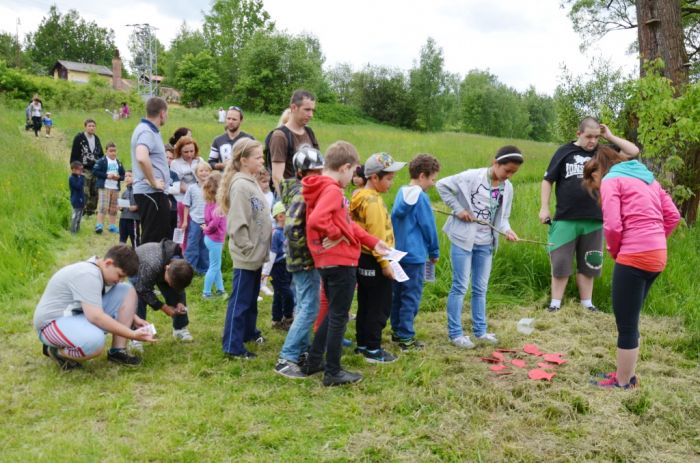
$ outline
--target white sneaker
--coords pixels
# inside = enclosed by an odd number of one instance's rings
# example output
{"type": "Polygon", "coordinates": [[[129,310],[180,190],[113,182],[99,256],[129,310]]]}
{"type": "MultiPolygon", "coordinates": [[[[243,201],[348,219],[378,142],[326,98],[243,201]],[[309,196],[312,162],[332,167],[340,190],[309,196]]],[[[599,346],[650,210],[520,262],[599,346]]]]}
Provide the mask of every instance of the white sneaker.
{"type": "Polygon", "coordinates": [[[139,353],[143,353],[144,351],[144,347],[142,342],[137,340],[130,340],[129,343],[129,349],[132,353],[136,352],[139,353]]]}
{"type": "Polygon", "coordinates": [[[467,349],[471,349],[475,347],[475,344],[470,340],[469,336],[463,336],[465,335],[454,338],[450,340],[455,346],[467,349]]]}
{"type": "Polygon", "coordinates": [[[270,297],[274,295],[274,291],[267,286],[268,285],[263,285],[262,287],[261,285],[260,292],[265,296],[266,296],[270,297]]]}
{"type": "Polygon", "coordinates": [[[183,328],[178,330],[174,329],[173,332],[173,337],[178,340],[182,342],[192,342],[193,338],[191,334],[187,328],[183,328]]]}
{"type": "Polygon", "coordinates": [[[498,343],[498,339],[496,337],[494,333],[485,333],[484,335],[475,337],[477,340],[493,344],[497,344],[498,343]]]}

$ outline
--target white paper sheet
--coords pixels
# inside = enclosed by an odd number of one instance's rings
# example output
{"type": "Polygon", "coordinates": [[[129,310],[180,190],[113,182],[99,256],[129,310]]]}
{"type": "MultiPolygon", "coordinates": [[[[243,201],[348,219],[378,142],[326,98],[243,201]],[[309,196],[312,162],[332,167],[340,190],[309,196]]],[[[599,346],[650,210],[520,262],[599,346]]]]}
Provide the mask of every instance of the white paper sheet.
{"type": "Polygon", "coordinates": [[[129,208],[131,205],[130,201],[127,199],[118,198],[118,207],[121,208],[129,208]]]}
{"type": "Polygon", "coordinates": [[[395,281],[399,282],[403,282],[409,280],[409,278],[406,274],[403,269],[400,265],[398,261],[390,261],[390,267],[391,267],[394,274],[394,277],[395,281]]]}
{"type": "Polygon", "coordinates": [[[182,244],[184,241],[184,232],[183,230],[179,228],[175,228],[173,232],[173,241],[177,244],[182,244]]]}
{"type": "Polygon", "coordinates": [[[390,252],[388,255],[384,256],[384,258],[390,261],[395,261],[397,262],[407,255],[407,252],[402,251],[392,248],[391,248],[390,252]]]}

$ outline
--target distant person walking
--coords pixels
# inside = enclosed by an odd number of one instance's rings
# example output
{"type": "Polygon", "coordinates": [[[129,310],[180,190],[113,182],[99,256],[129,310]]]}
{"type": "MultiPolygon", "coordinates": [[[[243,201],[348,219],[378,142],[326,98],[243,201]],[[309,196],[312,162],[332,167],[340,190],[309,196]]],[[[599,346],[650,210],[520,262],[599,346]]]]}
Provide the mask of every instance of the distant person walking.
{"type": "Polygon", "coordinates": [[[172,234],[172,228],[170,224],[170,204],[166,190],[171,178],[164,145],[160,133],[160,128],[166,123],[168,116],[168,107],[166,101],[159,97],[151,97],[146,104],[146,118],[142,119],[133,132],[131,142],[131,162],[134,175],[134,198],[141,216],[142,236],[142,243],[155,242],[170,238],[172,234]]]}
{"type": "Polygon", "coordinates": [[[614,144],[629,158],[637,157],[639,150],[634,144],[612,134],[609,128],[592,117],[586,117],[580,122],[576,140],[561,146],[552,157],[541,185],[541,208],[538,217],[543,224],[551,224],[549,232],[549,250],[551,265],[551,300],[548,311],[553,312],[560,310],[563,297],[576,255],[576,281],[582,306],[592,312],[598,311],[592,301],[594,278],[599,277],[602,271],[603,253],[602,211],[599,205],[582,187],[584,168],[587,162],[595,155],[600,137],[614,144]],[[556,213],[552,222],[550,215],[550,200],[553,184],[556,184],[556,213]]]}
{"type": "Polygon", "coordinates": [[[29,106],[29,111],[32,122],[32,127],[36,137],[38,137],[42,127],[42,112],[43,108],[41,100],[36,96],[35,96],[29,106]]]}
{"type": "Polygon", "coordinates": [[[293,156],[303,144],[312,145],[315,149],[319,149],[319,145],[314,133],[308,125],[313,116],[315,109],[315,96],[306,90],[297,90],[292,95],[289,107],[289,118],[286,123],[274,129],[266,139],[266,166],[270,168],[272,173],[272,182],[279,197],[279,185],[282,179],[296,178],[293,163],[293,156]]]}
{"type": "Polygon", "coordinates": [[[96,162],[104,156],[103,149],[99,137],[95,134],[96,128],[96,122],[89,118],[84,121],[84,131],[77,134],[74,138],[72,145],[70,162],[77,161],[83,163],[85,182],[85,193],[86,199],[85,214],[89,216],[96,212],[98,198],[97,181],[93,174],[93,169],[96,162]]]}

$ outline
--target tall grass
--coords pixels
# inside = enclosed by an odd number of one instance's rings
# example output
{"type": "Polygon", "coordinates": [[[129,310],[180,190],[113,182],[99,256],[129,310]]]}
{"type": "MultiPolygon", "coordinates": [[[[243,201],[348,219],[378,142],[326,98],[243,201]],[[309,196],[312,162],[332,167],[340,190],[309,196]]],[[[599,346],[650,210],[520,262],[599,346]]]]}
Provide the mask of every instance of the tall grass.
{"type": "Polygon", "coordinates": [[[0,160],[0,254],[0,301],[22,296],[31,281],[45,274],[46,269],[54,260],[54,247],[66,228],[70,217],[70,204],[67,198],[67,170],[59,162],[47,158],[46,153],[34,141],[34,136],[28,137],[20,131],[20,126],[5,114],[0,120],[0,144],[3,148],[0,160]]]}

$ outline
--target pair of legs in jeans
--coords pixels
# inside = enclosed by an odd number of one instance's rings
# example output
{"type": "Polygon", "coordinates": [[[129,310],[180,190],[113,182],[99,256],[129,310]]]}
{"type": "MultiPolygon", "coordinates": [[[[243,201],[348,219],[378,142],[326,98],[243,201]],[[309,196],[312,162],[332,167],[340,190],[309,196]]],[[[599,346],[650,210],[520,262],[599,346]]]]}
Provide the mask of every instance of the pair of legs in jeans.
{"type": "Polygon", "coordinates": [[[417,314],[422,296],[425,271],[425,264],[421,263],[415,264],[402,262],[401,265],[410,280],[402,282],[393,281],[393,294],[391,310],[391,325],[394,336],[402,340],[409,340],[415,337],[414,321],[417,314]]]}
{"type": "Polygon", "coordinates": [[[354,295],[357,278],[357,268],[349,266],[336,266],[319,269],[323,284],[329,304],[328,313],[315,335],[309,354],[308,361],[310,365],[318,365],[322,363],[325,352],[325,375],[337,375],[341,370],[340,362],[342,351],[342,344],[349,317],[349,312],[354,295]]]}
{"type": "Polygon", "coordinates": [[[308,351],[311,343],[311,329],[318,314],[319,309],[320,276],[316,268],[306,271],[292,272],[292,279],[297,303],[294,320],[287,335],[280,354],[280,358],[294,363],[298,363],[301,354],[308,351]]]}
{"type": "Polygon", "coordinates": [[[492,264],[492,245],[474,245],[471,250],[466,250],[451,243],[451,259],[453,270],[452,286],[449,293],[447,303],[448,331],[449,338],[453,339],[463,336],[462,321],[461,319],[464,297],[467,292],[468,286],[471,278],[472,293],[471,297],[472,327],[474,335],[478,337],[486,334],[487,325],[486,320],[486,296],[492,264]]]}
{"type": "Polygon", "coordinates": [[[222,255],[224,242],[218,242],[213,240],[206,235],[204,238],[204,243],[208,251],[209,262],[209,266],[204,279],[203,295],[207,296],[211,295],[212,286],[215,286],[218,293],[224,293],[224,288],[221,268],[222,262],[222,255]]]}
{"type": "Polygon", "coordinates": [[[187,244],[184,253],[185,260],[192,265],[193,268],[196,273],[202,275],[208,271],[209,267],[209,252],[204,241],[204,233],[201,227],[202,224],[196,222],[190,217],[188,224],[187,244]]]}

